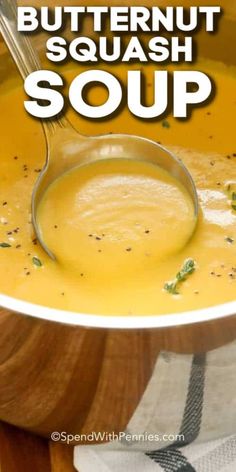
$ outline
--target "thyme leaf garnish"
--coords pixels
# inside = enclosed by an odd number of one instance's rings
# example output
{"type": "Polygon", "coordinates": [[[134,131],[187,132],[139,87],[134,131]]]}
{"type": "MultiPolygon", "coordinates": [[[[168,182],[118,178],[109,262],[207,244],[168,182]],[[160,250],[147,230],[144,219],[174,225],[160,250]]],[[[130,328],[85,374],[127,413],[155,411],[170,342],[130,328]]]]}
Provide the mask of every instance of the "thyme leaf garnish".
{"type": "Polygon", "coordinates": [[[168,120],[164,120],[163,122],[162,120],[162,127],[164,128],[168,128],[166,129],[170,128],[170,124],[168,120]]]}
{"type": "MultiPolygon", "coordinates": [[[[230,196],[231,198],[231,208],[236,211],[236,191],[232,191],[230,196]]],[[[230,188],[231,190],[231,186],[229,186],[230,188]]]]}
{"type": "Polygon", "coordinates": [[[175,294],[173,295],[179,294],[178,289],[179,284],[186,280],[187,277],[193,273],[196,269],[196,263],[193,259],[189,258],[185,260],[183,265],[179,272],[178,272],[173,280],[165,283],[164,288],[165,290],[171,294],[175,294]]]}
{"type": "Polygon", "coordinates": [[[38,267],[42,267],[43,264],[42,264],[41,260],[37,257],[34,256],[32,259],[33,264],[38,267]]]}

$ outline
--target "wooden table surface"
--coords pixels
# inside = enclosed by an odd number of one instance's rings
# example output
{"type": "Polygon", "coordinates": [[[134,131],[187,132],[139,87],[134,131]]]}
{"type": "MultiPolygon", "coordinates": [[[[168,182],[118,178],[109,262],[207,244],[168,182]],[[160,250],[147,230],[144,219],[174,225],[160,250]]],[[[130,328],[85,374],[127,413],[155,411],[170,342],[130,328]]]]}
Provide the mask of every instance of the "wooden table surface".
{"type": "Polygon", "coordinates": [[[73,447],[51,442],[25,432],[5,423],[0,423],[0,472],[75,472],[73,465],[73,447]]]}

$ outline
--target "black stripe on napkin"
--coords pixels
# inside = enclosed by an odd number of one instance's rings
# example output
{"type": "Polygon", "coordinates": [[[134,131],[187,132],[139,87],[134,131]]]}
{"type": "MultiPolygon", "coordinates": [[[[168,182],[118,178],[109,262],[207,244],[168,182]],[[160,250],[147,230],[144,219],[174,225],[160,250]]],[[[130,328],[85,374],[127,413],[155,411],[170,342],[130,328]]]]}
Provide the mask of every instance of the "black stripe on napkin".
{"type": "Polygon", "coordinates": [[[201,425],[202,414],[204,394],[205,378],[206,358],[206,354],[205,353],[201,354],[197,354],[193,356],[192,366],[189,381],[187,397],[181,426],[179,435],[183,435],[184,440],[175,443],[171,446],[179,446],[178,447],[189,444],[195,440],[199,434],[201,425]]]}
{"type": "Polygon", "coordinates": [[[194,468],[188,462],[184,455],[177,449],[172,448],[170,447],[166,447],[168,448],[156,451],[152,451],[145,454],[157,463],[163,468],[165,472],[196,472],[194,468]]]}
{"type": "Polygon", "coordinates": [[[170,446],[159,450],[146,452],[146,455],[156,462],[163,468],[165,472],[195,472],[193,466],[189,463],[187,459],[177,447],[180,447],[189,444],[196,439],[200,431],[202,414],[205,378],[206,354],[195,354],[193,357],[187,395],[182,422],[179,434],[185,439],[177,441],[170,446]]]}

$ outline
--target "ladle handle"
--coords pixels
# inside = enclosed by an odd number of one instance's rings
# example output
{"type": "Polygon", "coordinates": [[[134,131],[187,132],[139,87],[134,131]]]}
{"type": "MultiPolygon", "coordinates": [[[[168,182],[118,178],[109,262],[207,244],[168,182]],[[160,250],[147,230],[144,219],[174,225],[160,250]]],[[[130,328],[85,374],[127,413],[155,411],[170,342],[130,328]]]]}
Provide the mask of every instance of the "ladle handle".
{"type": "Polygon", "coordinates": [[[28,75],[36,70],[40,70],[40,62],[37,54],[32,47],[31,43],[26,36],[20,33],[17,29],[17,5],[15,0],[0,0],[0,30],[5,42],[7,45],[24,81],[28,75]]]}
{"type": "MultiPolygon", "coordinates": [[[[0,0],[0,31],[6,44],[24,81],[28,75],[33,72],[41,69],[41,66],[39,58],[30,41],[26,36],[20,33],[17,29],[17,4],[15,0],[0,0]]],[[[45,133],[49,136],[52,132],[53,134],[59,129],[72,127],[65,117],[61,117],[53,120],[42,121],[45,133]]]]}

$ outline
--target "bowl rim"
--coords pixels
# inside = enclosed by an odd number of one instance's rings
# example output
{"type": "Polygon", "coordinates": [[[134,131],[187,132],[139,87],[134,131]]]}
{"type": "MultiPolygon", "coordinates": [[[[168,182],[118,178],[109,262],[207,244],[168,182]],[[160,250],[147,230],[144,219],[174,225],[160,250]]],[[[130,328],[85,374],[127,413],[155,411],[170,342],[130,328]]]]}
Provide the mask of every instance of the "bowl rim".
{"type": "Polygon", "coordinates": [[[175,313],[155,315],[105,315],[81,313],[70,311],[51,308],[14,298],[6,295],[0,294],[0,309],[6,309],[12,312],[38,320],[48,321],[52,323],[58,323],[66,325],[88,328],[115,329],[129,330],[144,329],[167,328],[206,322],[225,318],[236,314],[236,301],[229,302],[198,310],[193,310],[175,313]]]}

